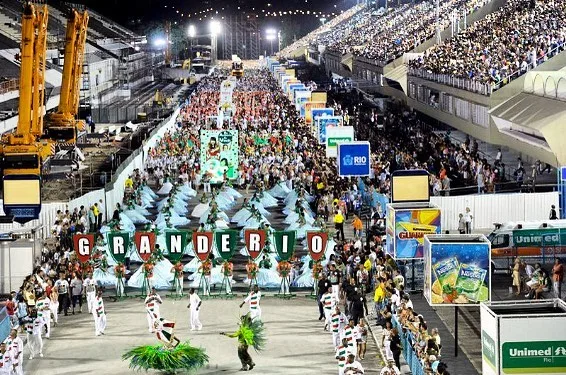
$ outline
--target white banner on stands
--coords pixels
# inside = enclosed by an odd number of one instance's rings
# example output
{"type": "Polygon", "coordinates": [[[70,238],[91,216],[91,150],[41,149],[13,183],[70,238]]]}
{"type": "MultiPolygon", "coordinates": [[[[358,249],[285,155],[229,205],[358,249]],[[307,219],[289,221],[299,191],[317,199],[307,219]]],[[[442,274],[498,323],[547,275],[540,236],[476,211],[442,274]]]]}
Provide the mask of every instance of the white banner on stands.
{"type": "Polygon", "coordinates": [[[445,230],[453,231],[458,229],[459,213],[465,213],[466,207],[470,208],[473,217],[472,226],[473,229],[494,229],[494,223],[500,223],[522,221],[526,221],[547,220],[551,206],[552,204],[559,208],[559,196],[558,192],[550,192],[546,193],[522,193],[500,194],[489,194],[458,196],[435,196],[430,198],[431,203],[442,208],[441,227],[445,230]]]}

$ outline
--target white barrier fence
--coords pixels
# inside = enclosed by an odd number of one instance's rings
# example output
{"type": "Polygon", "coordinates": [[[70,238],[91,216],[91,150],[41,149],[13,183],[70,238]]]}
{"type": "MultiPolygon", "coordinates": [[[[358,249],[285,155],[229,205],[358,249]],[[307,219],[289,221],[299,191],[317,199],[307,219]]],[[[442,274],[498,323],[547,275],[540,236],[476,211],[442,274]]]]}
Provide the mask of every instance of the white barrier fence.
{"type": "Polygon", "coordinates": [[[502,223],[512,221],[525,221],[544,220],[548,219],[551,205],[555,205],[559,213],[559,196],[558,192],[550,192],[548,193],[524,193],[502,194],[489,194],[462,196],[436,197],[431,197],[431,202],[442,209],[441,220],[442,230],[448,230],[452,231],[458,229],[459,213],[465,214],[466,207],[469,207],[473,216],[473,220],[472,224],[474,229],[488,230],[494,228],[493,223],[502,223]]]}

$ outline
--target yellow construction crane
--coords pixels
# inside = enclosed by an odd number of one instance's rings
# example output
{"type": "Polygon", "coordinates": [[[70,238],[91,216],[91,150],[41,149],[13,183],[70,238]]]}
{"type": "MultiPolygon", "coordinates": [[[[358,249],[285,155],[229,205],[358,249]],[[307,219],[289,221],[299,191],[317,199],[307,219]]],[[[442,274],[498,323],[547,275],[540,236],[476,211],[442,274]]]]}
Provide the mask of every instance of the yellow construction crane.
{"type": "Polygon", "coordinates": [[[54,142],[60,142],[70,145],[76,144],[79,135],[86,132],[86,126],[84,121],[77,119],[78,110],[80,98],[80,80],[82,75],[84,54],[87,32],[87,28],[89,17],[86,11],[82,12],[72,9],[68,19],[66,31],[63,72],[62,77],[60,100],[57,111],[46,118],[46,128],[47,138],[54,142]]]}
{"type": "Polygon", "coordinates": [[[22,21],[21,44],[21,59],[19,105],[19,115],[17,127],[15,133],[9,134],[2,138],[1,152],[2,160],[3,206],[6,215],[13,215],[15,221],[22,223],[38,218],[41,207],[41,170],[43,162],[52,155],[51,143],[39,140],[43,133],[46,49],[48,13],[47,5],[35,7],[31,2],[24,5],[22,21]]]}

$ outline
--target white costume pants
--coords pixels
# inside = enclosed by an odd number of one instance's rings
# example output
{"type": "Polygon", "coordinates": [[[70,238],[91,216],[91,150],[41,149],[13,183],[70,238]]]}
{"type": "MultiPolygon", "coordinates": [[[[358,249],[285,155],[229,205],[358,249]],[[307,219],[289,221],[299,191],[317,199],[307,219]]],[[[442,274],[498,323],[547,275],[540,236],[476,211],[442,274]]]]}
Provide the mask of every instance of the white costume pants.
{"type": "Polygon", "coordinates": [[[259,306],[255,309],[251,309],[250,312],[250,316],[252,320],[256,319],[257,317],[260,321],[261,319],[261,309],[259,306]]]}
{"type": "Polygon", "coordinates": [[[339,301],[339,286],[338,284],[336,285],[332,285],[332,293],[336,301],[339,301]]]}
{"type": "Polygon", "coordinates": [[[336,348],[337,347],[340,345],[340,333],[338,332],[332,332],[332,336],[333,344],[336,348]]]}
{"type": "Polygon", "coordinates": [[[47,328],[47,332],[45,335],[46,338],[50,338],[51,328],[51,311],[44,311],[43,314],[44,321],[47,328]]]}
{"type": "Polygon", "coordinates": [[[190,318],[191,330],[193,330],[198,329],[198,330],[202,329],[202,325],[199,318],[200,312],[200,311],[195,308],[191,308],[190,313],[190,318]]]}
{"type": "Polygon", "coordinates": [[[95,318],[95,335],[99,335],[103,333],[104,333],[106,326],[106,314],[100,314],[102,315],[98,316],[95,314],[93,314],[95,318]]]}
{"type": "Polygon", "coordinates": [[[53,314],[53,319],[55,324],[58,324],[58,314],[59,302],[51,302],[50,305],[50,309],[52,316],[53,314]]]}
{"type": "Polygon", "coordinates": [[[27,333],[27,345],[30,351],[30,358],[32,358],[36,355],[38,354],[42,354],[43,345],[43,341],[41,335],[35,335],[27,333]]]}
{"type": "Polygon", "coordinates": [[[92,305],[95,298],[95,292],[87,292],[86,294],[87,300],[87,304],[88,312],[91,313],[92,311],[92,305]]]}
{"type": "Polygon", "coordinates": [[[325,327],[327,324],[329,328],[331,324],[331,310],[329,309],[324,309],[325,323],[325,327]]]}

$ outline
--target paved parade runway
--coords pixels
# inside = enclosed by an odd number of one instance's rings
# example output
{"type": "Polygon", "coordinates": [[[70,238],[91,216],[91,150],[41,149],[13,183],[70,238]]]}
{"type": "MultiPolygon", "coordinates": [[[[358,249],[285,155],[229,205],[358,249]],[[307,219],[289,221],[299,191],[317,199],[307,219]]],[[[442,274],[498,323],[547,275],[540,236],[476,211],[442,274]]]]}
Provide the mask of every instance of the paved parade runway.
{"type": "MultiPolygon", "coordinates": [[[[132,299],[113,303],[106,297],[107,327],[105,336],[95,337],[92,314],[84,313],[60,319],[60,326],[53,328],[51,340],[44,339],[44,358],[28,359],[27,347],[24,356],[25,375],[60,374],[126,374],[135,373],[128,369],[128,363],[120,359],[125,351],[134,346],[159,343],[154,335],[148,332],[145,309],[141,299],[132,299]]],[[[259,374],[333,374],[338,373],[330,333],[324,332],[322,323],[317,320],[318,310],[314,301],[303,296],[290,300],[283,300],[272,297],[264,297],[261,302],[263,320],[265,324],[267,340],[266,350],[258,354],[250,347],[250,353],[257,366],[252,372],[259,374]]],[[[161,308],[162,317],[176,321],[176,335],[182,340],[190,340],[192,345],[204,347],[210,358],[209,366],[197,373],[202,374],[238,374],[241,366],[237,354],[237,340],[218,334],[223,331],[230,333],[236,331],[239,312],[238,304],[244,299],[240,295],[232,300],[203,300],[201,319],[204,326],[203,330],[191,332],[189,328],[189,313],[186,299],[179,301],[163,298],[164,302],[161,308]]],[[[362,364],[366,369],[366,374],[378,374],[380,367],[376,358],[377,348],[372,340],[368,337],[368,352],[362,364]]],[[[245,304],[241,312],[248,311],[245,304]]]]}

